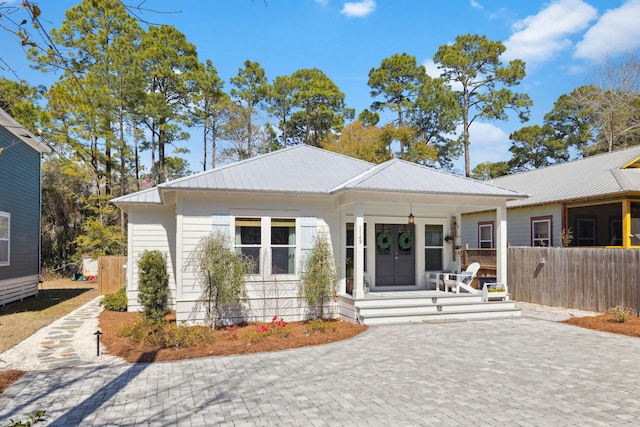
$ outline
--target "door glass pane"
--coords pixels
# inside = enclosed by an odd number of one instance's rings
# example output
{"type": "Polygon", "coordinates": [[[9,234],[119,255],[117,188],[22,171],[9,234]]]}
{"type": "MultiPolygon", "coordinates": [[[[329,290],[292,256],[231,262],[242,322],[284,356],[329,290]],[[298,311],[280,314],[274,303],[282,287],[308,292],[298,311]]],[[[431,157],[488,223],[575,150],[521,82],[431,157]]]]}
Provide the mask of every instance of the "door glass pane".
{"type": "Polygon", "coordinates": [[[400,254],[404,253],[408,254],[413,252],[414,237],[413,232],[413,227],[410,225],[404,225],[402,226],[397,226],[397,250],[400,254]]]}
{"type": "Polygon", "coordinates": [[[382,255],[389,254],[391,250],[392,241],[391,230],[392,232],[391,226],[384,224],[376,224],[376,254],[382,255]]]}

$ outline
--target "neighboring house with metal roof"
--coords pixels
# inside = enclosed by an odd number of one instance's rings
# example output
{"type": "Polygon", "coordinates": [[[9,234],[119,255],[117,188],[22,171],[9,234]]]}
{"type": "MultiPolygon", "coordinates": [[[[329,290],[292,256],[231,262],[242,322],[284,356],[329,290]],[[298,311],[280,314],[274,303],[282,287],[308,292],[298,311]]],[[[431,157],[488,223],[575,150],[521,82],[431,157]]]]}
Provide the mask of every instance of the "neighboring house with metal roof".
{"type": "Polygon", "coordinates": [[[127,290],[131,310],[139,310],[137,299],[138,275],[137,261],[144,250],[157,249],[167,255],[171,291],[178,321],[201,322],[205,314],[196,306],[202,291],[194,276],[185,266],[191,253],[203,237],[217,230],[229,236],[235,250],[253,258],[257,265],[255,274],[246,276],[250,300],[245,312],[250,320],[270,320],[274,313],[288,320],[302,320],[306,314],[298,296],[298,288],[305,259],[319,234],[323,233],[329,238],[339,270],[340,282],[336,305],[340,317],[351,320],[358,319],[352,301],[365,299],[365,289],[377,292],[427,290],[425,271],[440,271],[454,258],[454,248],[444,240],[447,235],[456,237],[461,214],[483,209],[496,211],[503,228],[498,227],[498,279],[506,279],[506,234],[500,232],[505,229],[507,202],[527,197],[519,192],[395,159],[378,165],[305,145],[298,145],[158,185],[154,188],[116,198],[112,202],[128,213],[128,249],[127,290]]]}
{"type": "Polygon", "coordinates": [[[41,181],[40,171],[42,154],[50,152],[50,148],[0,108],[0,305],[32,296],[37,294],[40,277],[40,243],[41,181]]]}
{"type": "MultiPolygon", "coordinates": [[[[527,199],[508,201],[508,243],[514,246],[559,246],[636,247],[640,247],[640,146],[634,147],[494,179],[493,184],[530,195],[527,199]],[[570,242],[563,238],[569,231],[572,236],[570,242]]],[[[490,211],[463,215],[462,240],[472,248],[493,247],[495,243],[495,215],[490,211]]]]}

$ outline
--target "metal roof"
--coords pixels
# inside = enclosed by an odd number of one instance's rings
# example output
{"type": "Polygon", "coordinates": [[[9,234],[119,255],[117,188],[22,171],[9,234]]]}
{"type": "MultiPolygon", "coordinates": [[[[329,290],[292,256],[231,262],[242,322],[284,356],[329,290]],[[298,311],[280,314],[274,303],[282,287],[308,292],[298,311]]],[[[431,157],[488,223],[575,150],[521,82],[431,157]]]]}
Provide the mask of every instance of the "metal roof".
{"type": "Polygon", "coordinates": [[[497,178],[491,180],[494,184],[531,195],[528,199],[508,202],[509,207],[525,206],[604,196],[615,194],[640,191],[640,168],[621,169],[640,158],[640,146],[630,148],[585,158],[538,169],[497,178]]]}
{"type": "Polygon", "coordinates": [[[112,199],[117,205],[136,204],[163,203],[164,192],[190,190],[215,191],[262,192],[307,194],[334,194],[350,190],[400,192],[409,193],[492,196],[505,197],[509,199],[527,197],[516,191],[396,159],[377,165],[332,152],[306,145],[298,145],[158,185],[155,188],[112,199]]]}
{"type": "Polygon", "coordinates": [[[111,200],[113,203],[120,204],[161,204],[163,203],[158,187],[155,187],[143,190],[133,193],[115,198],[111,200]]]}
{"type": "Polygon", "coordinates": [[[226,190],[304,193],[328,193],[343,182],[372,168],[373,164],[332,152],[305,145],[296,146],[273,152],[159,185],[161,188],[182,189],[226,190]]]}
{"type": "Polygon", "coordinates": [[[18,122],[0,107],[0,126],[4,127],[8,131],[35,150],[41,154],[46,153],[50,153],[52,150],[48,145],[44,143],[18,122]]]}
{"type": "Polygon", "coordinates": [[[343,189],[352,189],[378,191],[427,193],[433,194],[454,195],[503,196],[510,196],[510,198],[521,198],[527,196],[514,190],[503,188],[487,183],[412,163],[398,159],[392,159],[368,171],[364,174],[344,184],[343,189]]]}

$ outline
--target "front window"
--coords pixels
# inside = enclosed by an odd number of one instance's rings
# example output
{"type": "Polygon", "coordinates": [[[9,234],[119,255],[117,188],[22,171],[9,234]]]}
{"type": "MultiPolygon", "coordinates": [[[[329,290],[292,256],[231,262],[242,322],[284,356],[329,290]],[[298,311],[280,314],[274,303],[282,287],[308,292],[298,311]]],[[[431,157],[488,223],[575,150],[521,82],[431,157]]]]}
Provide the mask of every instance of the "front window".
{"type": "Polygon", "coordinates": [[[9,265],[10,257],[10,214],[5,212],[0,212],[0,266],[9,265]]]}
{"type": "Polygon", "coordinates": [[[247,257],[253,264],[253,274],[259,274],[260,270],[260,251],[262,238],[261,235],[261,218],[236,218],[235,225],[235,243],[236,251],[247,257]]]}
{"type": "MultiPolygon", "coordinates": [[[[354,223],[346,223],[346,241],[345,243],[346,251],[345,270],[347,278],[354,278],[354,262],[355,234],[355,230],[354,223]]],[[[364,223],[363,231],[364,247],[364,272],[367,272],[367,225],[368,224],[364,223]]]]}
{"type": "Polygon", "coordinates": [[[494,248],[493,231],[493,222],[482,222],[478,224],[478,248],[494,248]]]}
{"type": "Polygon", "coordinates": [[[272,270],[272,274],[295,274],[296,230],[296,223],[295,219],[271,219],[271,248],[272,270]]]}
{"type": "Polygon", "coordinates": [[[425,271],[441,271],[443,264],[443,252],[444,246],[443,242],[444,240],[443,225],[427,224],[424,231],[425,241],[424,253],[425,259],[425,271]]]}
{"type": "Polygon", "coordinates": [[[552,217],[548,216],[544,217],[537,217],[531,218],[531,230],[532,246],[544,247],[548,247],[552,246],[552,236],[551,232],[552,228],[552,217]]]}

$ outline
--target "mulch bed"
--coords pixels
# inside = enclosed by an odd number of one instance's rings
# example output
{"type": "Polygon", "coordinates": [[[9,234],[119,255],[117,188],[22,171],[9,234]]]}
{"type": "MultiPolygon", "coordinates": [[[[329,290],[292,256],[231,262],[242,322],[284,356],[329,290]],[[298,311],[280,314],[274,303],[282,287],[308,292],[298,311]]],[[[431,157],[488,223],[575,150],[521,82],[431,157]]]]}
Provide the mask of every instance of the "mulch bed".
{"type": "Polygon", "coordinates": [[[99,317],[100,327],[103,334],[100,339],[105,345],[109,353],[123,358],[130,363],[189,359],[193,358],[239,354],[274,351],[329,343],[353,337],[366,330],[366,326],[351,323],[343,321],[330,321],[335,328],[330,328],[325,332],[308,333],[308,325],[304,322],[289,322],[286,327],[290,332],[289,336],[270,335],[259,342],[250,343],[245,334],[255,330],[256,325],[248,325],[229,331],[224,329],[212,331],[213,343],[203,343],[187,348],[162,348],[158,346],[148,346],[138,345],[126,338],[118,336],[117,332],[126,322],[134,322],[139,315],[135,313],[126,313],[103,311],[99,317]],[[235,333],[236,339],[231,335],[235,333]]]}

